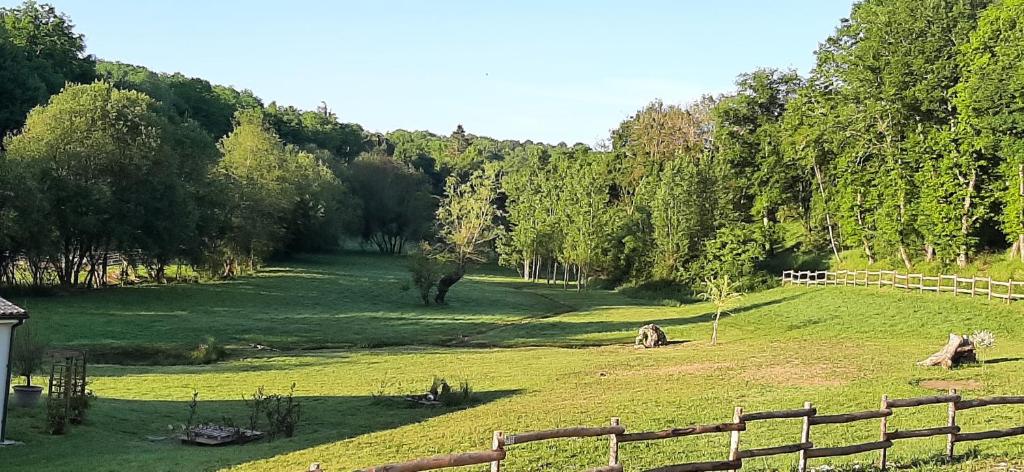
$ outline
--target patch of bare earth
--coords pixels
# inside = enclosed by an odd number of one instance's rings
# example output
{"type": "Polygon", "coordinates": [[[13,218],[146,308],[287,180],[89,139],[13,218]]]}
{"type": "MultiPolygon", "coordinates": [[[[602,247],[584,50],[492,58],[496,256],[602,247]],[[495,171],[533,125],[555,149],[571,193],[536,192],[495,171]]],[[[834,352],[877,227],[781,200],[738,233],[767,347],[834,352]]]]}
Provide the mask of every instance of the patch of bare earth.
{"type": "Polygon", "coordinates": [[[924,388],[942,391],[948,391],[949,389],[966,390],[977,390],[983,388],[984,384],[980,381],[972,380],[948,381],[949,380],[928,380],[920,382],[919,385],[924,388]]]}

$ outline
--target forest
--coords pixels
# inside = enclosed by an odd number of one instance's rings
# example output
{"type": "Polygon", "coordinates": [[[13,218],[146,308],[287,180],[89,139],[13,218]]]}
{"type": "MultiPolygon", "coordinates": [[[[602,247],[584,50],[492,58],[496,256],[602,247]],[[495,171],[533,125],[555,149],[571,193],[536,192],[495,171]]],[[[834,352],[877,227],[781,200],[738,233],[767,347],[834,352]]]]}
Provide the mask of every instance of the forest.
{"type": "Polygon", "coordinates": [[[91,56],[71,19],[51,6],[29,1],[0,13],[0,285],[30,287],[97,287],[142,277],[162,284],[181,273],[230,278],[255,270],[267,259],[298,253],[332,251],[348,240],[387,254],[416,253],[409,261],[425,302],[434,288],[438,303],[472,264],[495,259],[527,278],[606,287],[649,284],[694,287],[707,277],[730,275],[749,289],[772,285],[780,256],[797,253],[911,269],[926,263],[962,268],[981,255],[994,253],[1024,260],[1024,0],[863,0],[815,50],[816,65],[807,73],[763,67],[737,76],[733,92],[677,105],[653,100],[610,130],[607,140],[593,145],[502,140],[475,135],[458,124],[448,136],[422,131],[373,132],[346,121],[325,103],[312,111],[265,101],[250,91],[91,56]]]}

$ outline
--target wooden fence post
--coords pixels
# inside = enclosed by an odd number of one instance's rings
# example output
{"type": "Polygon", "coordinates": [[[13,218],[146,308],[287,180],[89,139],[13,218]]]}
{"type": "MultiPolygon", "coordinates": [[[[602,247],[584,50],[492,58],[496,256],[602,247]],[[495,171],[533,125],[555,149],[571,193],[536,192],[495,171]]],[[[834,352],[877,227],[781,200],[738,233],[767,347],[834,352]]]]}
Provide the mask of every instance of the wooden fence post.
{"type": "Polygon", "coordinates": [[[973,277],[971,280],[971,296],[975,298],[976,293],[976,289],[977,277],[973,277]]]}
{"type": "MultiPolygon", "coordinates": [[[[810,416],[804,416],[801,435],[801,443],[805,444],[810,442],[810,416]]],[[[807,464],[806,449],[802,449],[799,454],[798,472],[806,472],[807,468],[807,464]]],[[[804,409],[809,409],[813,407],[812,402],[804,402],[804,409]]]]}
{"type": "MultiPolygon", "coordinates": [[[[612,433],[609,437],[609,465],[611,466],[618,465],[619,461],[619,449],[618,436],[612,433]]],[[[620,418],[614,416],[611,420],[611,426],[620,426],[620,418]]]]}
{"type": "MultiPolygon", "coordinates": [[[[735,461],[740,459],[740,432],[738,427],[737,430],[732,432],[731,435],[729,458],[730,461],[735,461]]],[[[742,422],[743,407],[735,407],[733,421],[736,425],[742,422]]]]}
{"type": "Polygon", "coordinates": [[[1012,291],[1013,285],[1013,280],[1009,278],[1008,283],[1008,290],[1007,294],[1006,303],[1009,304],[1012,298],[1012,294],[1013,290],[1012,291]]]}
{"type": "MultiPolygon", "coordinates": [[[[881,417],[880,434],[880,441],[886,441],[888,433],[888,417],[885,416],[881,417]]],[[[887,448],[881,449],[880,454],[879,468],[884,471],[887,466],[887,448]]],[[[888,410],[888,396],[884,394],[881,398],[880,410],[888,410]]]]}
{"type": "MultiPolygon", "coordinates": [[[[493,434],[492,445],[492,450],[504,450],[505,446],[504,440],[504,436],[503,432],[499,431],[495,431],[493,434]]],[[[501,460],[491,462],[490,467],[490,472],[500,472],[501,468],[501,460]]]]}
{"type": "MultiPolygon", "coordinates": [[[[955,433],[951,433],[947,435],[947,443],[946,454],[948,459],[951,460],[955,457],[955,433]]],[[[956,401],[950,401],[948,408],[948,421],[947,426],[952,427],[956,426],[956,401]]],[[[950,388],[949,393],[951,395],[956,395],[958,390],[950,388]]]]}
{"type": "Polygon", "coordinates": [[[987,280],[988,297],[988,301],[992,299],[992,281],[991,277],[988,277],[987,280]]]}

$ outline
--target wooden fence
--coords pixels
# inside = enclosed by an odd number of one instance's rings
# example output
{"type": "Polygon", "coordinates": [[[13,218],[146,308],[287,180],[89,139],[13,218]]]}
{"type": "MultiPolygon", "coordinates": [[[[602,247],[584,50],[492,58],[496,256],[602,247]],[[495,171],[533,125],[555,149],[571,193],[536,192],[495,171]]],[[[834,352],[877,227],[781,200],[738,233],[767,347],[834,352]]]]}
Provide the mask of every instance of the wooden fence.
{"type": "Polygon", "coordinates": [[[731,437],[727,458],[717,461],[674,464],[651,469],[645,472],[682,472],[733,471],[741,469],[745,459],[788,454],[798,454],[799,471],[806,472],[809,460],[879,451],[879,468],[886,469],[887,453],[896,441],[937,436],[947,436],[946,457],[953,459],[957,443],[1024,435],[1024,425],[1006,429],[964,433],[957,424],[957,412],[976,408],[997,405],[1024,404],[1024,396],[1003,396],[965,400],[953,389],[946,395],[900,399],[881,398],[880,409],[821,416],[811,402],[806,402],[801,409],[757,412],[746,412],[740,407],[736,408],[731,422],[675,428],[658,431],[628,433],[618,418],[612,418],[609,427],[576,427],[507,435],[500,431],[494,432],[490,450],[437,456],[405,462],[371,467],[360,472],[415,472],[462,466],[489,464],[491,472],[500,472],[504,461],[515,446],[530,442],[567,438],[583,438],[606,437],[609,444],[609,464],[590,468],[585,472],[624,472],[619,459],[620,447],[632,442],[660,440],[698,435],[729,433],[731,437]],[[880,419],[880,436],[878,441],[838,447],[815,447],[811,428],[823,425],[838,425],[880,419]],[[791,444],[747,449],[742,448],[741,436],[751,421],[803,420],[800,440],[791,444]],[[948,420],[945,425],[915,430],[889,431],[888,419],[901,409],[941,404],[948,404],[948,420]]]}
{"type": "Polygon", "coordinates": [[[966,278],[955,275],[928,276],[921,274],[904,274],[894,271],[849,271],[845,270],[831,271],[791,271],[784,271],[781,278],[783,285],[788,284],[815,286],[851,286],[888,287],[925,292],[946,292],[958,295],[981,296],[1009,301],[1024,299],[1024,282],[1009,280],[1004,282],[994,280],[989,277],[976,277],[966,278]]]}

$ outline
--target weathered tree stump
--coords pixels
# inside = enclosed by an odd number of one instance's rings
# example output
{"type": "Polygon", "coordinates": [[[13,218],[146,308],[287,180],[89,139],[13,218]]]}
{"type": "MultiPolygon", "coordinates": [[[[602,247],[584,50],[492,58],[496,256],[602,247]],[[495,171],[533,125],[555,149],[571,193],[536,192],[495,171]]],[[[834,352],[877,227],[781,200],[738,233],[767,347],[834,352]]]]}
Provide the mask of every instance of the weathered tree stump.
{"type": "Polygon", "coordinates": [[[977,363],[976,347],[970,338],[966,336],[962,336],[950,333],[948,342],[942,349],[926,359],[917,363],[918,365],[925,366],[936,366],[940,365],[947,369],[968,363],[977,363]]]}
{"type": "Polygon", "coordinates": [[[668,341],[667,337],[663,330],[658,326],[654,324],[649,324],[640,328],[635,341],[635,347],[652,348],[667,345],[668,341]]]}

